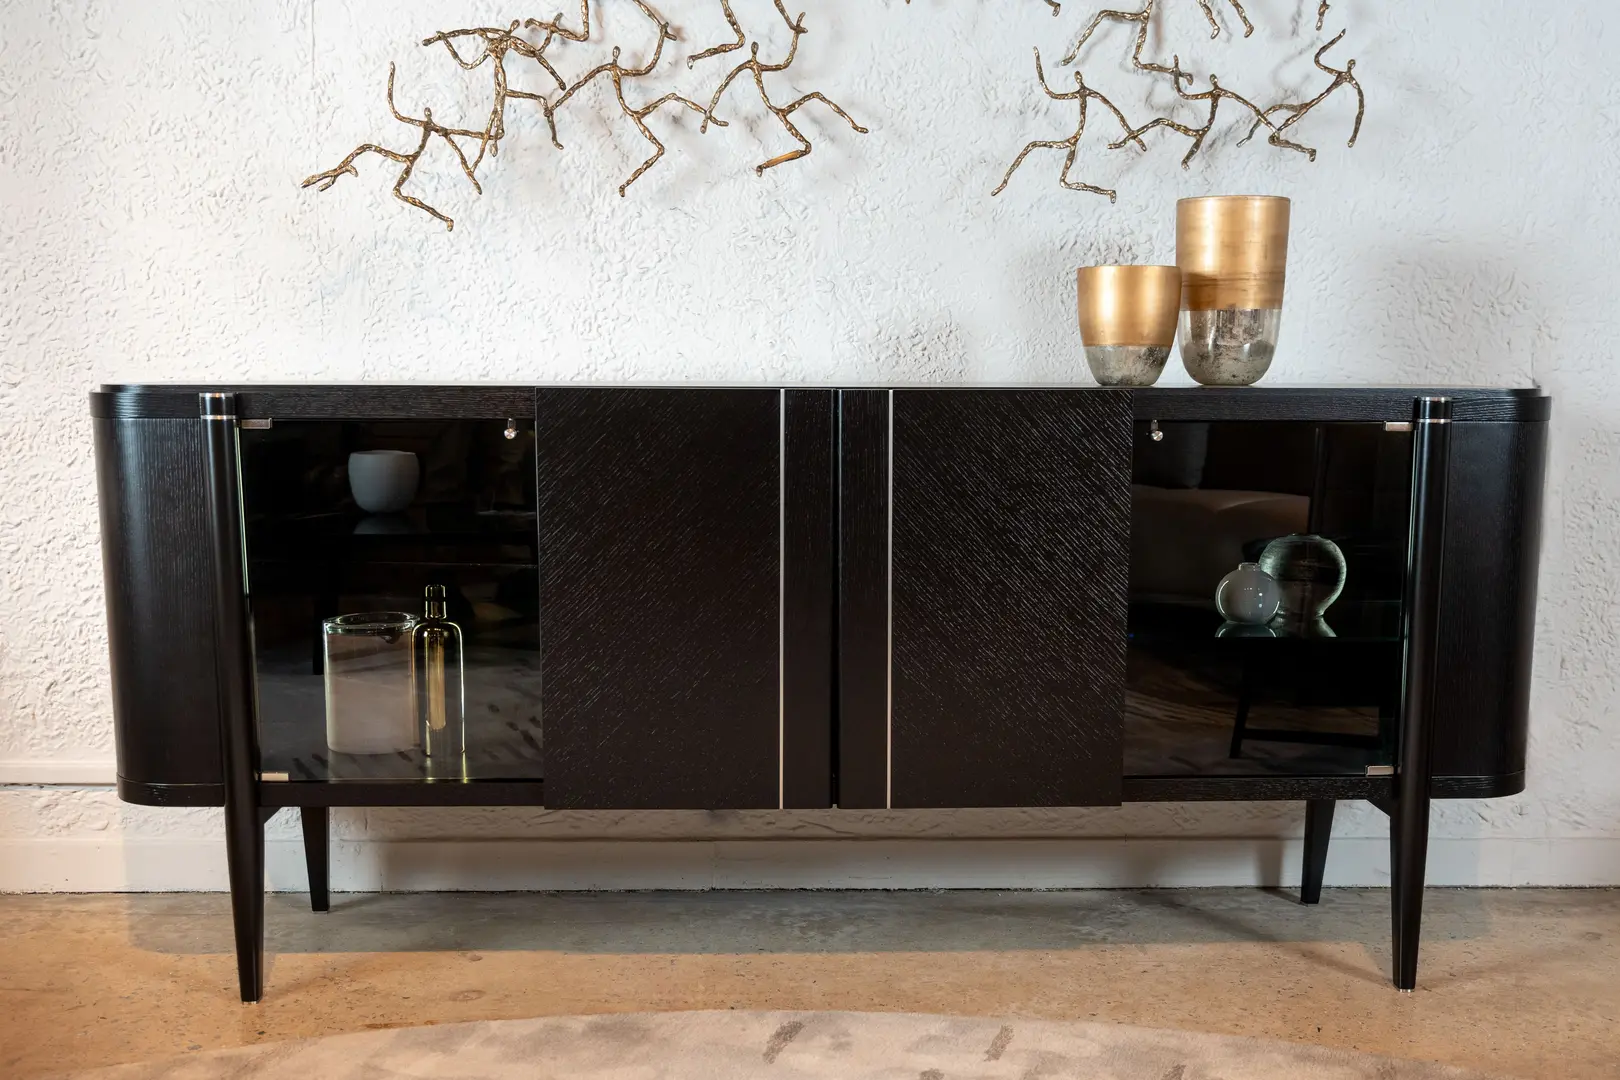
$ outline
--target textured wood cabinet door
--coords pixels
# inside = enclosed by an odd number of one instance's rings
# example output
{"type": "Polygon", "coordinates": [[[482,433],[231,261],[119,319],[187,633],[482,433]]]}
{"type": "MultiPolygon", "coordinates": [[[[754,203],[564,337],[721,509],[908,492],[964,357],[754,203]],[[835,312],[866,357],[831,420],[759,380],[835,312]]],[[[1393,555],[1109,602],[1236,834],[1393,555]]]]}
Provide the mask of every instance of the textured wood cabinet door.
{"type": "Polygon", "coordinates": [[[737,389],[541,389],[536,401],[541,634],[541,721],[547,806],[578,808],[762,808],[830,805],[832,646],[832,392],[737,389]]]}
{"type": "Polygon", "coordinates": [[[941,390],[841,391],[839,405],[839,805],[849,807],[1110,805],[1120,802],[1130,513],[1131,394],[1116,390],[941,390]]]}

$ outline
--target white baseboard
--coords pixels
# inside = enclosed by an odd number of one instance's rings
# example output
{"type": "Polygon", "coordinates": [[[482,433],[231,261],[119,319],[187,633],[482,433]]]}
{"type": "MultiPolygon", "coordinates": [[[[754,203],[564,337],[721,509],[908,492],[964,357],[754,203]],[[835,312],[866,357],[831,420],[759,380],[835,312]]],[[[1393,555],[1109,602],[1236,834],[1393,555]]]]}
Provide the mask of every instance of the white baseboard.
{"type": "Polygon", "coordinates": [[[116,782],[116,763],[110,760],[102,761],[6,760],[0,760],[0,786],[57,786],[90,787],[113,786],[116,782]]]}
{"type": "MultiPolygon", "coordinates": [[[[1078,839],[1074,840],[608,841],[335,841],[332,886],[337,891],[434,891],[859,888],[1071,888],[1291,886],[1298,882],[1302,842],[1296,839],[1078,839]]],[[[0,892],[217,891],[227,888],[224,844],[207,840],[33,839],[0,840],[0,892]]],[[[1427,881],[1434,886],[1620,886],[1620,838],[1432,840],[1427,881]]],[[[1328,885],[1383,886],[1388,885],[1388,843],[1384,838],[1346,837],[1333,840],[1327,871],[1328,885]]],[[[267,847],[267,883],[271,891],[301,891],[307,888],[301,846],[295,841],[277,840],[267,847]]]]}

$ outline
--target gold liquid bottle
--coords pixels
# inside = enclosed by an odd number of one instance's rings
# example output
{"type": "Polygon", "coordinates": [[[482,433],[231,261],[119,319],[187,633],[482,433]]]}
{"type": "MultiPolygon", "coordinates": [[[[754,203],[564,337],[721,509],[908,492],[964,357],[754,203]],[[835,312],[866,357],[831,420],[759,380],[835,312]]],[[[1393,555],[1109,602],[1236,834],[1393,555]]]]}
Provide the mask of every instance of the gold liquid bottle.
{"type": "Polygon", "coordinates": [[[466,736],[463,643],[460,627],[447,619],[446,590],[442,585],[429,585],[426,589],[425,614],[414,630],[415,663],[418,680],[418,708],[429,777],[436,779],[466,779],[465,764],[466,736]]]}

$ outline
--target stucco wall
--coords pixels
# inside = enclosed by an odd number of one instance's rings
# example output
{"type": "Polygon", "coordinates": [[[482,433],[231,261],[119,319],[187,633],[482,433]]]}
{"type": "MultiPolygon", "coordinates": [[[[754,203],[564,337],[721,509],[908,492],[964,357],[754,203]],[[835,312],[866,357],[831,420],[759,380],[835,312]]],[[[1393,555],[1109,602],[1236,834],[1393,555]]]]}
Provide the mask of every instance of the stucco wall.
{"type": "MultiPolygon", "coordinates": [[[[421,168],[419,190],[459,219],[453,234],[387,196],[393,174],[374,161],[321,196],[297,183],[371,137],[409,145],[383,104],[388,60],[400,61],[400,105],[476,115],[481,81],[413,42],[451,19],[425,0],[261,0],[255,3],[13,0],[0,6],[0,780],[0,887],[206,887],[223,881],[218,814],[127,808],[105,788],[19,784],[98,777],[113,754],[86,390],[112,379],[959,381],[1087,382],[1073,323],[1072,270],[1091,261],[1172,261],[1174,200],[1184,195],[1258,190],[1295,198],[1290,287],[1274,383],[1542,383],[1555,397],[1528,794],[1507,801],[1445,804],[1437,818],[1442,880],[1620,881],[1620,379],[1614,361],[1620,98],[1608,67],[1620,21],[1606,1],[1570,0],[1540,20],[1509,0],[1336,1],[1330,16],[1369,91],[1361,146],[1343,147],[1354,106],[1344,97],[1301,126],[1319,161],[1218,135],[1188,172],[1176,166],[1186,140],[1155,134],[1151,153],[1103,151],[1109,124],[1099,110],[1077,174],[1120,186],[1119,204],[1056,187],[1061,154],[1038,154],[997,200],[988,195],[1023,142],[1072,132],[1074,109],[1035,92],[1030,46],[1040,44],[1050,64],[1095,6],[1070,0],[1057,20],[1036,0],[805,0],[811,32],[783,86],[826,91],[872,130],[863,138],[813,106],[800,116],[817,147],[811,158],[755,178],[751,166],[790,144],[739,88],[730,129],[700,137],[688,118],[656,117],[671,153],[621,200],[614,191],[646,151],[604,90],[562,113],[560,154],[534,111],[513,106],[510,137],[475,198],[443,154],[421,168]]],[[[590,815],[507,811],[342,813],[338,881],[357,885],[780,882],[791,863],[809,879],[923,884],[1167,880],[1275,880],[1292,857],[1298,806],[1171,806],[1020,814],[590,815]],[[524,878],[510,844],[473,848],[443,840],[604,837],[694,840],[655,848],[533,845],[563,871],[524,878]],[[1053,847],[922,846],[907,840],[1011,836],[1053,838],[1053,847]],[[458,853],[461,877],[412,875],[422,853],[458,853]],[[884,836],[890,844],[773,845],[752,840],[884,836]],[[1165,840],[1133,849],[1085,837],[1165,840]],[[1257,844],[1192,844],[1197,837],[1257,838],[1257,844]]],[[[1171,1],[1173,33],[1150,47],[1214,66],[1228,86],[1270,98],[1278,87],[1320,84],[1291,28],[1313,20],[1308,0],[1249,0],[1256,37],[1209,44],[1192,0],[1171,1]]],[[[671,53],[670,86],[706,98],[720,59],[687,74],[685,52],[728,37],[715,0],[661,0],[684,40],[671,53]]],[[[1383,817],[1346,807],[1331,880],[1379,880],[1383,817]]],[[[1123,62],[1130,33],[1115,26],[1097,43],[1091,78],[1137,116],[1146,86],[1123,62]]],[[[648,40],[630,0],[599,0],[609,36],[628,43],[648,40]]],[[[272,851],[272,879],[293,886],[302,877],[285,843],[272,851]]],[[[464,23],[544,12],[476,2],[464,23]]],[[[774,27],[766,0],[741,0],[738,11],[751,26],[774,27]]],[[[556,52],[576,72],[591,54],[556,52]]]]}

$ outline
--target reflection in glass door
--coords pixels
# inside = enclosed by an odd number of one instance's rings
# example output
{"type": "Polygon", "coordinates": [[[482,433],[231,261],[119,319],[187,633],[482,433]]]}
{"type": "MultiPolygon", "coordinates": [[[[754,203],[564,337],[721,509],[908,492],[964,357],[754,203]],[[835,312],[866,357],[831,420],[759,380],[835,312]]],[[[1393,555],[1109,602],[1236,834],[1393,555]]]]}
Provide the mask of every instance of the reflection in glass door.
{"type": "Polygon", "coordinates": [[[1172,423],[1138,425],[1133,458],[1129,638],[1127,657],[1125,774],[1132,776],[1254,776],[1359,775],[1394,761],[1404,651],[1402,605],[1410,512],[1411,435],[1376,424],[1270,422],[1172,423]],[[1285,611],[1261,625],[1230,623],[1217,610],[1214,594],[1223,577],[1244,562],[1257,562],[1284,578],[1285,611]]]}
{"type": "Polygon", "coordinates": [[[291,781],[539,779],[542,775],[535,459],[532,427],[499,420],[286,422],[242,433],[242,480],[264,775],[291,781]]]}

